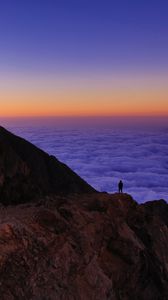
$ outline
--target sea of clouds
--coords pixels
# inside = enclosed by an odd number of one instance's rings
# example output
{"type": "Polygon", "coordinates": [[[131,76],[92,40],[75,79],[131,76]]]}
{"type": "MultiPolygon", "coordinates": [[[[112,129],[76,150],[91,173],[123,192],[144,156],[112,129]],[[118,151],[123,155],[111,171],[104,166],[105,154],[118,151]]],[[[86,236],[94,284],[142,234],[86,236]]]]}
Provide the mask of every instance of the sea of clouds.
{"type": "Polygon", "coordinates": [[[157,126],[150,125],[140,126],[134,126],[133,123],[125,125],[119,126],[113,122],[105,124],[95,123],[96,124],[83,123],[64,126],[58,123],[46,121],[37,125],[28,123],[7,124],[8,129],[32,142],[50,154],[54,155],[60,160],[68,165],[90,184],[100,191],[106,191],[112,193],[117,191],[118,180],[122,179],[124,183],[124,192],[131,194],[138,202],[143,202],[148,200],[161,199],[168,200],[168,122],[157,126]]]}

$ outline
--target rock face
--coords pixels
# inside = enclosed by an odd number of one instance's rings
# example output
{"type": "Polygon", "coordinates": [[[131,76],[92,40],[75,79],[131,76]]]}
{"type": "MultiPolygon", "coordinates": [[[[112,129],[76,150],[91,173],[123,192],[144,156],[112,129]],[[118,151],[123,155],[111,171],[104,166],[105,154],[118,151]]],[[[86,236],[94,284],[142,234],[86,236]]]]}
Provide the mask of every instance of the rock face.
{"type": "Polygon", "coordinates": [[[44,203],[23,204],[16,206],[1,207],[0,218],[0,290],[1,300],[78,300],[168,300],[168,294],[168,205],[163,201],[156,201],[141,205],[137,204],[130,196],[117,194],[112,195],[95,193],[78,196],[49,198],[44,199],[44,203]]]}
{"type": "Polygon", "coordinates": [[[63,194],[76,193],[89,193],[95,190],[64,164],[59,161],[54,157],[49,155],[23,139],[12,134],[2,127],[0,127],[0,202],[5,204],[16,203],[23,203],[38,197],[41,195],[56,194],[65,193],[63,194]]]}

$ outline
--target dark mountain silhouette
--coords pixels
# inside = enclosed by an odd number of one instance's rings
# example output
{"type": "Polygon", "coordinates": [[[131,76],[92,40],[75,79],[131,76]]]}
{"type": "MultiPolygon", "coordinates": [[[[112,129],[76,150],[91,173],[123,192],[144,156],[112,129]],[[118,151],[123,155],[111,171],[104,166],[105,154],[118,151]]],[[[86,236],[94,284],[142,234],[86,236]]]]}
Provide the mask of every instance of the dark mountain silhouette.
{"type": "Polygon", "coordinates": [[[0,127],[0,202],[5,204],[20,203],[39,197],[41,195],[58,194],[62,193],[66,194],[73,193],[87,193],[94,192],[94,189],[90,186],[66,165],[62,163],[53,156],[51,156],[25,140],[11,133],[2,127],[0,127]]]}

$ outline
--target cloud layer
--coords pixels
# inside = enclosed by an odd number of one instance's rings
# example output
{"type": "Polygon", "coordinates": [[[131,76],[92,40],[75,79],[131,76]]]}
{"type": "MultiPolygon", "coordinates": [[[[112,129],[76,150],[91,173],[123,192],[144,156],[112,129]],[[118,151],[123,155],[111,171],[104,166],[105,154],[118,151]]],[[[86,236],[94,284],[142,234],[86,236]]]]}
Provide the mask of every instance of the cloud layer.
{"type": "Polygon", "coordinates": [[[168,201],[168,127],[140,128],[126,127],[128,128],[113,126],[86,127],[82,126],[78,128],[61,128],[58,126],[24,126],[20,126],[10,127],[12,131],[24,137],[49,153],[54,155],[59,159],[67,164],[81,176],[97,189],[101,191],[116,192],[118,182],[121,178],[124,183],[124,191],[131,194],[134,198],[140,202],[162,198],[168,201]]]}

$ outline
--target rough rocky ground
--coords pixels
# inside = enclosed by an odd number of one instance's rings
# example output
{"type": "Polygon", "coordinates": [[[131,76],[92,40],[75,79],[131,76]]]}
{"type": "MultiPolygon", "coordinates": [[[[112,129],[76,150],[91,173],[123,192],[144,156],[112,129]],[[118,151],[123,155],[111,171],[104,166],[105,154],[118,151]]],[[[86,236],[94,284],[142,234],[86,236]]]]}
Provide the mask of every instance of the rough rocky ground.
{"type": "Polygon", "coordinates": [[[73,195],[65,197],[46,198],[38,202],[5,207],[1,205],[0,212],[0,300],[106,300],[168,300],[168,205],[163,200],[150,202],[139,206],[129,195],[97,193],[95,194],[73,195]]]}

